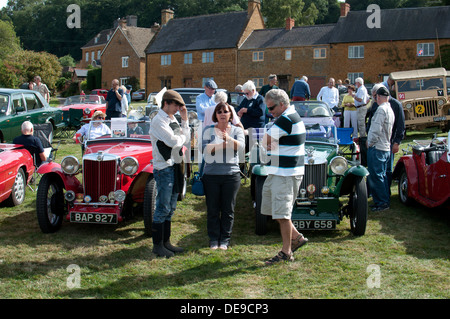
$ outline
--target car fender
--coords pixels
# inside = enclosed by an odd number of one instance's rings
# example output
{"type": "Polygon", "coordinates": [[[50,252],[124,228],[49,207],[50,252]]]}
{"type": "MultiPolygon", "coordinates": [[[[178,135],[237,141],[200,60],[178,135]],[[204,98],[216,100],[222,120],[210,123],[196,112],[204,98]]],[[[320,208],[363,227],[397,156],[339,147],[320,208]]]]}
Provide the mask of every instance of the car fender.
{"type": "Polygon", "coordinates": [[[397,180],[400,178],[400,174],[404,167],[408,178],[408,196],[412,198],[416,198],[419,196],[418,187],[418,174],[416,165],[413,157],[409,155],[410,156],[404,156],[399,159],[394,169],[392,177],[393,180],[397,180]]]}
{"type": "Polygon", "coordinates": [[[75,175],[68,175],[64,173],[62,169],[60,164],[53,162],[43,164],[38,168],[37,173],[42,175],[47,174],[51,174],[60,179],[63,183],[66,190],[72,190],[76,193],[78,192],[82,192],[82,186],[80,182],[75,175]]]}
{"type": "Polygon", "coordinates": [[[368,169],[363,166],[359,165],[358,166],[354,166],[347,170],[339,181],[336,186],[336,190],[335,192],[340,195],[344,195],[349,194],[351,193],[355,184],[355,181],[360,178],[363,178],[369,175],[368,169]]]}

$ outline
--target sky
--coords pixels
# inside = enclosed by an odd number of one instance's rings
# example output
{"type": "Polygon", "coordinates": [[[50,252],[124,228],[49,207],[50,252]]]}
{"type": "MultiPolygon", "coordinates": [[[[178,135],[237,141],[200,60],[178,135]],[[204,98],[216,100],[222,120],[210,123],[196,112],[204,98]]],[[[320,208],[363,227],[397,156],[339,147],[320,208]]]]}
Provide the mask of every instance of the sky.
{"type": "Polygon", "coordinates": [[[0,0],[0,9],[6,6],[8,0],[0,0]]]}

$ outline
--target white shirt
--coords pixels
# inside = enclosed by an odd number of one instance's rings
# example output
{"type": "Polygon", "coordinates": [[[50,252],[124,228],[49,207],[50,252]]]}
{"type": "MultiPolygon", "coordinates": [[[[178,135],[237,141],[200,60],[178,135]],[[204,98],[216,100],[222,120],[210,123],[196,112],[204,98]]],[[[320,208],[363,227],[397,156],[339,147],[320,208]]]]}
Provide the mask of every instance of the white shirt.
{"type": "Polygon", "coordinates": [[[322,87],[317,96],[317,100],[321,100],[327,103],[330,108],[332,108],[338,105],[339,101],[339,93],[338,89],[334,87],[330,88],[327,86],[323,86],[325,87],[322,87]]]}
{"type": "Polygon", "coordinates": [[[361,85],[357,90],[355,97],[362,99],[362,102],[359,102],[355,99],[354,103],[356,107],[362,106],[367,104],[369,99],[369,96],[367,90],[364,85],[361,85]]]}
{"type": "Polygon", "coordinates": [[[161,170],[170,166],[172,166],[176,163],[173,157],[174,152],[172,152],[172,156],[166,161],[158,150],[157,141],[160,140],[169,147],[173,149],[181,149],[186,144],[190,143],[190,129],[187,121],[182,120],[181,127],[181,133],[177,133],[170,127],[170,123],[173,122],[178,123],[175,117],[171,118],[169,116],[163,109],[159,109],[158,113],[151,122],[150,131],[150,135],[153,148],[152,150],[153,160],[153,165],[154,169],[161,170]]]}
{"type": "Polygon", "coordinates": [[[94,139],[107,134],[111,134],[111,131],[109,127],[103,123],[98,123],[101,125],[95,126],[96,123],[92,123],[92,125],[89,123],[84,125],[75,133],[80,133],[80,134],[88,139],[94,139]],[[88,132],[89,131],[89,138],[88,135],[87,137],[88,132]],[[90,132],[89,127],[91,127],[90,132]]]}

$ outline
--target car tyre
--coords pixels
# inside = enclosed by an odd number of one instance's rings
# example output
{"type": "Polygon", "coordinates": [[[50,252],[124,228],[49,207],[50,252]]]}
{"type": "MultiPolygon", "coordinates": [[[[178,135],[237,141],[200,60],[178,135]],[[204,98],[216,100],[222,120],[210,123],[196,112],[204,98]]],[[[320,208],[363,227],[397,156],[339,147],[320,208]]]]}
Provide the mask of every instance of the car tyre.
{"type": "Polygon", "coordinates": [[[61,227],[65,208],[64,205],[64,200],[63,185],[61,181],[47,174],[42,176],[38,186],[36,201],[36,210],[38,223],[43,233],[52,233],[58,231],[61,227]]]}
{"type": "Polygon", "coordinates": [[[12,189],[12,191],[9,197],[6,202],[7,207],[8,206],[15,206],[19,205],[23,203],[25,199],[26,184],[26,180],[24,170],[21,168],[19,168],[12,189]]]}
{"type": "Polygon", "coordinates": [[[268,227],[268,216],[261,214],[262,193],[263,187],[266,177],[264,176],[258,176],[258,174],[255,178],[255,233],[258,235],[264,235],[267,233],[268,227]]]}
{"type": "Polygon", "coordinates": [[[367,188],[365,180],[363,177],[360,177],[355,180],[354,188],[350,196],[350,203],[351,207],[350,214],[350,221],[351,229],[352,233],[356,236],[361,236],[365,234],[366,227],[368,216],[368,201],[367,188]]]}
{"type": "Polygon", "coordinates": [[[143,212],[144,226],[145,230],[145,234],[150,237],[152,236],[152,220],[156,205],[156,198],[157,192],[156,183],[152,174],[148,179],[146,185],[144,193],[143,212]]]}
{"type": "Polygon", "coordinates": [[[405,168],[403,168],[400,174],[400,177],[398,183],[398,192],[400,201],[405,205],[409,206],[413,203],[413,199],[412,198],[408,196],[408,191],[409,183],[407,173],[405,168]]]}

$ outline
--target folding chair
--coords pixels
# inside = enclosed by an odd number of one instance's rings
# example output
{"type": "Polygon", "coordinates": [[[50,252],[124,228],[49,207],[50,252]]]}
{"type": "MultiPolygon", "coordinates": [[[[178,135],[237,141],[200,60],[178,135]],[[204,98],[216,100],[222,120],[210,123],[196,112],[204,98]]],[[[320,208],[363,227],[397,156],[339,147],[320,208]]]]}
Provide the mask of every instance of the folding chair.
{"type": "Polygon", "coordinates": [[[63,120],[64,126],[62,127],[56,132],[55,137],[62,138],[69,138],[71,134],[71,129],[69,125],[69,112],[68,110],[64,110],[63,113],[63,120]]]}
{"type": "Polygon", "coordinates": [[[338,153],[343,156],[353,161],[356,161],[359,157],[359,148],[357,144],[353,141],[352,136],[353,132],[353,128],[339,128],[338,126],[337,130],[337,134],[339,149],[338,153]]]}

